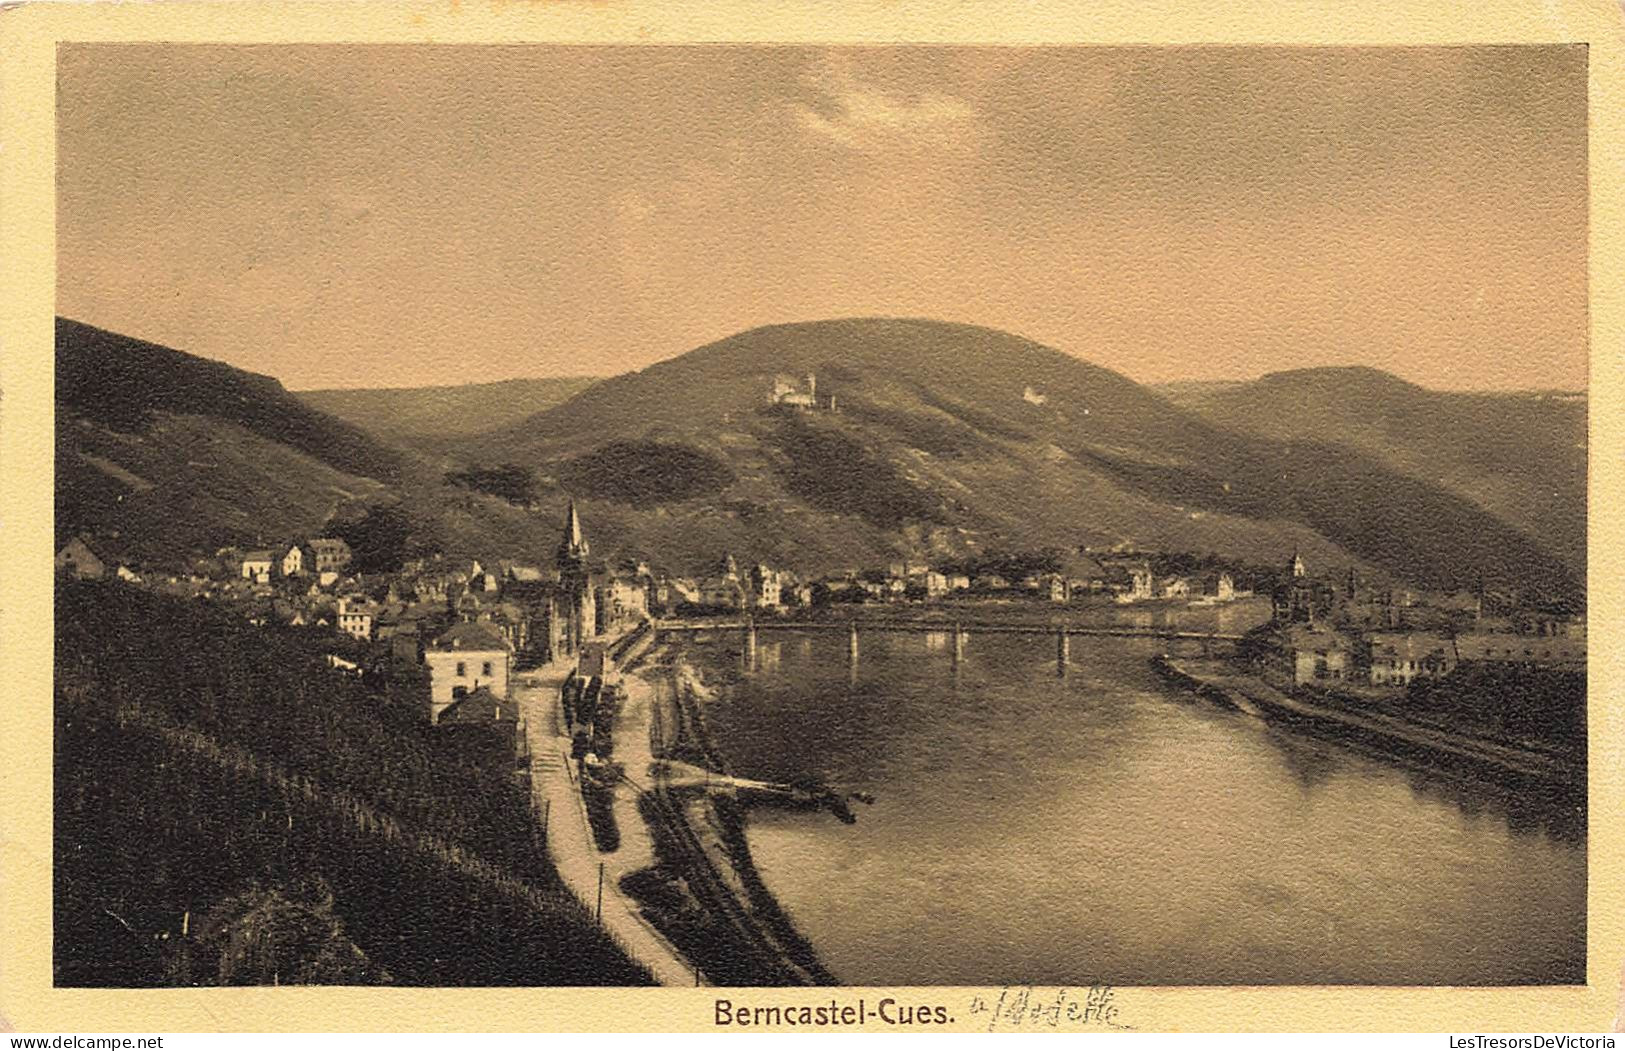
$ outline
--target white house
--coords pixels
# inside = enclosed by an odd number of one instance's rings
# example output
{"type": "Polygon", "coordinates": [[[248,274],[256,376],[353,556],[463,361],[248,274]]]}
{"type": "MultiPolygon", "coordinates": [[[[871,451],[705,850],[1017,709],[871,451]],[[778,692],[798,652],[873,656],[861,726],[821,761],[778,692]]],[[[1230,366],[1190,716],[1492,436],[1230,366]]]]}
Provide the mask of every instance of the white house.
{"type": "Polygon", "coordinates": [[[750,573],[752,605],[761,608],[778,608],[782,602],[782,574],[763,564],[757,564],[750,573]]]}
{"type": "Polygon", "coordinates": [[[1124,566],[1120,564],[1113,567],[1116,585],[1113,589],[1118,591],[1117,602],[1132,602],[1153,598],[1155,591],[1155,582],[1153,574],[1149,566],[1142,564],[1132,564],[1124,566]],[[1126,587],[1123,585],[1126,577],[1126,587]]]}
{"type": "Polygon", "coordinates": [[[274,553],[268,550],[259,550],[246,553],[243,557],[241,565],[241,578],[262,584],[270,582],[271,575],[274,562],[274,553]]]}
{"type": "Polygon", "coordinates": [[[339,630],[357,639],[370,640],[373,636],[377,609],[371,602],[342,596],[338,602],[337,613],[339,630]]]}
{"type": "Polygon", "coordinates": [[[490,625],[478,622],[465,622],[453,626],[433,641],[424,651],[424,660],[430,675],[430,722],[438,722],[441,713],[458,700],[480,687],[488,688],[499,700],[508,698],[512,651],[505,638],[490,625]]]}

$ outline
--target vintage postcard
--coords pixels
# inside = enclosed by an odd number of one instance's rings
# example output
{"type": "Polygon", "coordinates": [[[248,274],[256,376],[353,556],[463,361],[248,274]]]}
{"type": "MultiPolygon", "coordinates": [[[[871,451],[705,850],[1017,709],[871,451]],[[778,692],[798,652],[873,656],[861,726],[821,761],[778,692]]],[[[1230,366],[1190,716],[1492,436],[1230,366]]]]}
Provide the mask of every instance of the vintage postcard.
{"type": "Polygon", "coordinates": [[[5,218],[14,259],[6,341],[9,719],[4,1018],[12,1028],[1157,1030],[1228,1029],[1604,1030],[1613,1027],[1621,964],[1621,725],[1608,658],[1617,627],[1618,295],[1621,13],[1604,5],[1524,3],[1441,26],[1419,4],[1358,25],[1285,12],[1162,23],[1072,9],[949,16],[634,7],[194,6],[6,10],[5,218]]]}

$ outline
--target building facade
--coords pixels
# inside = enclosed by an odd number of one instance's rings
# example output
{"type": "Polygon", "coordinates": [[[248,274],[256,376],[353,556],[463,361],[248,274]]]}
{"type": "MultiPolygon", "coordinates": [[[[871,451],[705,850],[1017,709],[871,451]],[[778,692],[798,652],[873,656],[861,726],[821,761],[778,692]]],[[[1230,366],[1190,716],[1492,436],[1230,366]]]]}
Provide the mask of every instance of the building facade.
{"type": "Polygon", "coordinates": [[[335,572],[344,570],[352,559],[352,551],[344,540],[336,538],[313,538],[308,543],[310,556],[314,564],[307,563],[305,567],[308,571],[321,572],[330,570],[335,572]]]}
{"type": "Polygon", "coordinates": [[[488,690],[496,698],[504,700],[508,697],[512,652],[503,636],[486,624],[467,622],[452,626],[425,648],[424,659],[430,678],[430,722],[438,723],[443,712],[453,704],[479,689],[488,690]]]}
{"type": "Polygon", "coordinates": [[[373,638],[378,612],[377,607],[368,600],[346,597],[338,599],[337,612],[337,623],[339,630],[359,640],[369,641],[373,638]]]}
{"type": "Polygon", "coordinates": [[[1370,685],[1406,685],[1418,678],[1441,678],[1453,671],[1458,662],[1455,640],[1432,634],[1419,632],[1392,633],[1379,632],[1366,635],[1365,643],[1368,649],[1366,660],[1370,685]]]}
{"type": "Polygon", "coordinates": [[[241,578],[261,584],[269,583],[275,558],[273,552],[265,550],[247,552],[242,559],[240,572],[241,578]]]}
{"type": "Polygon", "coordinates": [[[744,608],[746,601],[746,590],[733,557],[728,555],[715,575],[703,579],[700,584],[699,605],[712,609],[727,610],[738,610],[744,608]]]}

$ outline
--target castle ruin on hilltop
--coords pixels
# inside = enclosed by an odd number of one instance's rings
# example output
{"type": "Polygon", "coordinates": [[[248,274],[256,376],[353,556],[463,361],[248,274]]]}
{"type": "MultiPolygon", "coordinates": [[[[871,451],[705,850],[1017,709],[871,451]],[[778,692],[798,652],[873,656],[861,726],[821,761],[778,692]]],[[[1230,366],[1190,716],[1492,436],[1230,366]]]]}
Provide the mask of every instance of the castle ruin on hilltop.
{"type": "Polygon", "coordinates": [[[771,406],[812,411],[822,410],[831,412],[835,411],[836,403],[834,394],[820,395],[817,390],[816,376],[810,372],[800,381],[793,377],[781,374],[774,379],[769,402],[771,406]]]}

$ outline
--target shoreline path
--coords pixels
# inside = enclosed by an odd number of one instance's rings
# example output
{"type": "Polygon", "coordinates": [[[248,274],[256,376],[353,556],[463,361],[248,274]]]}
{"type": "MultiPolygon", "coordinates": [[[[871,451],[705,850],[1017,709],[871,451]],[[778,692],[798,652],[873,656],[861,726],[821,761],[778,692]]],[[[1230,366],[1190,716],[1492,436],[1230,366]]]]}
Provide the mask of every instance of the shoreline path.
{"type": "MultiPolygon", "coordinates": [[[[619,887],[622,877],[653,864],[653,844],[646,824],[637,809],[637,791],[624,784],[616,787],[614,812],[621,839],[617,851],[598,852],[587,821],[585,807],[569,757],[570,739],[565,735],[558,692],[571,667],[558,661],[516,677],[514,690],[531,753],[532,802],[538,821],[547,814],[547,849],[561,878],[589,911],[595,907],[602,864],[603,898],[601,925],[665,987],[706,984],[702,974],[651,925],[619,887]]],[[[626,697],[616,724],[616,761],[622,763],[629,779],[639,787],[649,784],[652,755],[649,732],[653,686],[638,675],[627,675],[623,681],[626,697]]]]}

